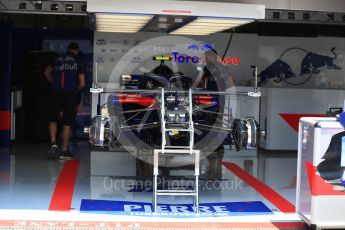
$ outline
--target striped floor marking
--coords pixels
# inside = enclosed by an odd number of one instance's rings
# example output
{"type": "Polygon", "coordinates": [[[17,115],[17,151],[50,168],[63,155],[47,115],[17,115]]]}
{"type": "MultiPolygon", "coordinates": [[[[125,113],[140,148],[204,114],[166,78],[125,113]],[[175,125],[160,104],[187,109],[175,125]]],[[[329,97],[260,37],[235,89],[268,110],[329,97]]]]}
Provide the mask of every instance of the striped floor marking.
{"type": "Polygon", "coordinates": [[[286,222],[248,223],[226,222],[155,222],[122,222],[114,220],[114,222],[106,222],[84,221],[30,221],[11,220],[9,221],[0,221],[0,226],[4,227],[5,229],[9,227],[17,227],[23,229],[32,229],[36,228],[53,229],[59,229],[63,228],[74,229],[109,229],[162,229],[166,230],[171,229],[202,229],[247,229],[245,230],[254,229],[272,229],[276,230],[281,229],[289,229],[296,230],[305,229],[305,224],[302,222],[286,222]]]}
{"type": "Polygon", "coordinates": [[[242,180],[249,185],[275,206],[282,212],[285,213],[290,213],[295,212],[295,206],[282,196],[274,190],[253,176],[241,168],[237,165],[233,163],[227,162],[223,162],[223,165],[242,180]]]}
{"type": "Polygon", "coordinates": [[[66,161],[57,181],[51,200],[49,207],[50,212],[51,211],[70,211],[73,197],[73,195],[75,184],[77,177],[78,169],[80,164],[80,160],[69,160],[67,161],[66,161]]]}

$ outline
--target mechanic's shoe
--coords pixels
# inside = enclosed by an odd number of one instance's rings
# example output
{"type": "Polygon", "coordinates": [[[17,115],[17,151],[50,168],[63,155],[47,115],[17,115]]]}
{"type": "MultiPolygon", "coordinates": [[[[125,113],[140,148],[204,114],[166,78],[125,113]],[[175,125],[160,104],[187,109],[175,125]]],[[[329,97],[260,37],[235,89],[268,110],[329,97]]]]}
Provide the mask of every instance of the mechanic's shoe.
{"type": "Polygon", "coordinates": [[[68,151],[62,151],[59,157],[61,160],[68,159],[73,159],[74,158],[74,154],[67,150],[68,151]]]}
{"type": "Polygon", "coordinates": [[[49,151],[48,156],[50,158],[55,158],[59,157],[59,156],[61,152],[57,144],[52,144],[49,151]]]}

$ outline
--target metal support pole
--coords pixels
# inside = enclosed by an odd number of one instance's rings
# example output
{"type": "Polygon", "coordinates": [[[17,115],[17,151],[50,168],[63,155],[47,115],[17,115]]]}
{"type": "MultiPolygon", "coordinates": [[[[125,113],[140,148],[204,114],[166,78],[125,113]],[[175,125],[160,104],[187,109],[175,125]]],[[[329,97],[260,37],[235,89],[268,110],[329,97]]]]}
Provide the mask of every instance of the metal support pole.
{"type": "Polygon", "coordinates": [[[192,105],[193,107],[192,102],[193,104],[192,99],[192,91],[193,90],[189,89],[189,119],[190,138],[190,141],[189,146],[191,153],[189,154],[192,154],[194,143],[194,127],[192,117],[193,110],[192,105]]]}
{"type": "Polygon", "coordinates": [[[162,154],[164,154],[164,152],[166,144],[166,129],[165,124],[166,126],[165,119],[165,95],[164,88],[162,88],[161,91],[161,124],[162,140],[162,154]]]}
{"type": "Polygon", "coordinates": [[[199,210],[199,183],[200,165],[200,151],[196,151],[195,154],[195,184],[194,188],[195,194],[194,206],[196,207],[196,211],[198,214],[199,210]]]}
{"type": "Polygon", "coordinates": [[[154,173],[153,188],[153,212],[156,213],[157,209],[157,188],[158,172],[158,150],[154,150],[154,170],[153,175],[154,173]]]}
{"type": "Polygon", "coordinates": [[[259,67],[255,66],[254,73],[255,78],[254,87],[254,92],[257,93],[258,91],[258,68],[259,67]]]}

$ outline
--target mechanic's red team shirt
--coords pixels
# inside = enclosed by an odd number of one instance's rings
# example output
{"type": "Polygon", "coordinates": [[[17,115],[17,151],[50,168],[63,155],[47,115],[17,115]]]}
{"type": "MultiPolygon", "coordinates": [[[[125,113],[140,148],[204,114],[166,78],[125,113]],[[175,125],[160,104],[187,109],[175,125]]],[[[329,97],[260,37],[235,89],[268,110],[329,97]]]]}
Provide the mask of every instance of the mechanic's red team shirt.
{"type": "Polygon", "coordinates": [[[55,62],[54,71],[53,88],[55,91],[70,92],[77,92],[79,83],[79,74],[84,72],[83,68],[82,63],[74,54],[70,53],[67,53],[57,58],[55,62]]]}

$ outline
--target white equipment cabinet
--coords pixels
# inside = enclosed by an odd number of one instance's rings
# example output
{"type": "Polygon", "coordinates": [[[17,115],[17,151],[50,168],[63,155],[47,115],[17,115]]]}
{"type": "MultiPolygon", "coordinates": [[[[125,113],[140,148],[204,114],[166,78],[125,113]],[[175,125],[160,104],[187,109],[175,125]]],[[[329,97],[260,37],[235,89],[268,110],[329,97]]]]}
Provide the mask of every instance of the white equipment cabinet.
{"type": "Polygon", "coordinates": [[[299,124],[298,147],[297,185],[296,204],[296,210],[298,214],[307,224],[315,226],[317,229],[328,228],[334,228],[345,229],[345,194],[344,187],[333,182],[324,180],[320,175],[317,166],[324,161],[323,157],[327,150],[333,135],[345,130],[335,118],[301,118],[299,124]]]}

